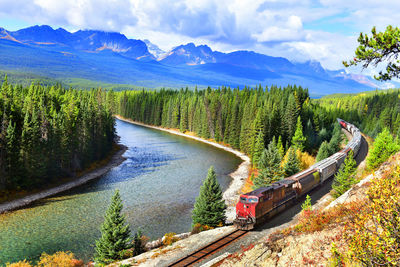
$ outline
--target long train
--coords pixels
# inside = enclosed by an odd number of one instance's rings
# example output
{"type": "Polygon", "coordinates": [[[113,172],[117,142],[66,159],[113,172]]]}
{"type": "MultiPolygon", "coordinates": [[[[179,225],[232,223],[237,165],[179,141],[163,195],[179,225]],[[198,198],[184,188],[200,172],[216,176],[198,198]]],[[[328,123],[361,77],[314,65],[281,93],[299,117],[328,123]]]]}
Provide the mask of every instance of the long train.
{"type": "Polygon", "coordinates": [[[250,230],[293,204],[296,200],[324,182],[336,172],[343,163],[351,149],[355,158],[358,153],[361,145],[361,134],[358,128],[353,125],[341,119],[337,119],[340,125],[345,129],[352,134],[352,138],[343,149],[329,157],[294,175],[273,183],[267,187],[262,187],[248,193],[240,195],[240,199],[236,206],[236,218],[233,224],[239,229],[246,230],[250,230]]]}

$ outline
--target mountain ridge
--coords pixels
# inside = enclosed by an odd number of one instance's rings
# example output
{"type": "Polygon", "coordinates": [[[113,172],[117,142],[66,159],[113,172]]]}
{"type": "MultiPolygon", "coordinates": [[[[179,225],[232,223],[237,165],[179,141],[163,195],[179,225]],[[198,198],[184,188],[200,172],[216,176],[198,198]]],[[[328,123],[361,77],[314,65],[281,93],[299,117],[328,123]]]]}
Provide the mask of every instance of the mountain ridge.
{"type": "Polygon", "coordinates": [[[309,88],[311,92],[319,95],[342,92],[358,92],[379,87],[372,79],[363,75],[348,74],[343,70],[325,70],[318,61],[308,61],[300,63],[293,62],[283,57],[275,57],[258,53],[253,51],[241,50],[228,53],[214,51],[207,45],[196,45],[192,43],[182,44],[166,52],[148,40],[130,39],[120,33],[95,30],[79,30],[75,32],[70,32],[62,28],[55,29],[47,25],[34,26],[14,31],[9,31],[0,27],[0,47],[4,53],[0,53],[0,69],[21,70],[43,75],[48,73],[51,77],[60,78],[76,78],[93,79],[109,83],[126,83],[149,87],[171,87],[196,85],[217,87],[222,85],[240,87],[262,84],[283,86],[294,83],[309,88]],[[49,69],[52,65],[55,69],[49,69]],[[14,53],[18,50],[19,54],[14,53]]]}

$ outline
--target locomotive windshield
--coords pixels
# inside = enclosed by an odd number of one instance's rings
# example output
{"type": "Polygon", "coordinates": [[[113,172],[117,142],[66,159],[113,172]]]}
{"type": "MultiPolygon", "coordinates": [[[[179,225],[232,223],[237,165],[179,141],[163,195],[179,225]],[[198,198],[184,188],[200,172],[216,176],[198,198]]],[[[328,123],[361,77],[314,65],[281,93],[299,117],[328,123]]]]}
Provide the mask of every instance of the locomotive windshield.
{"type": "Polygon", "coordinates": [[[258,202],[257,198],[252,198],[240,197],[240,202],[243,203],[254,203],[258,202]]]}

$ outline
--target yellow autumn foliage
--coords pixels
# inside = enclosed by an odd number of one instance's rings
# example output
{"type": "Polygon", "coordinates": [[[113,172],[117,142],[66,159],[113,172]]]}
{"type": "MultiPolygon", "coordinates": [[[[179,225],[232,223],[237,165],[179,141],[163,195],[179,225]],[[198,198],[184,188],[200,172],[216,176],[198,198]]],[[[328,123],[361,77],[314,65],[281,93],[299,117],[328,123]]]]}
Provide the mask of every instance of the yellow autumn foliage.
{"type": "Polygon", "coordinates": [[[24,261],[20,261],[15,263],[10,264],[9,262],[6,266],[7,267],[32,267],[32,265],[26,260],[22,260],[24,261]]]}
{"type": "Polygon", "coordinates": [[[39,261],[37,265],[39,267],[56,267],[54,266],[61,267],[72,267],[80,265],[74,257],[74,254],[71,252],[64,252],[60,251],[55,253],[51,255],[44,253],[41,256],[39,261]]]}
{"type": "MultiPolygon", "coordinates": [[[[297,150],[296,153],[298,160],[299,158],[300,165],[300,169],[303,170],[307,169],[315,163],[315,158],[306,152],[302,152],[299,150],[297,150]]],[[[288,160],[289,150],[288,150],[282,160],[281,165],[283,167],[287,161],[288,160]]]]}
{"type": "Polygon", "coordinates": [[[83,261],[75,259],[74,254],[70,252],[64,252],[60,251],[50,255],[44,252],[41,256],[39,261],[37,265],[33,265],[28,261],[26,259],[12,264],[8,263],[6,267],[57,267],[79,267],[84,265],[83,261]]]}
{"type": "Polygon", "coordinates": [[[376,179],[371,182],[371,186],[367,193],[368,199],[365,210],[356,214],[354,219],[347,225],[350,254],[353,260],[361,263],[366,266],[400,266],[400,172],[400,168],[398,165],[396,170],[388,172],[380,179],[376,179]]]}
{"type": "Polygon", "coordinates": [[[180,239],[176,237],[176,233],[170,232],[172,233],[166,233],[164,236],[163,240],[163,244],[167,246],[171,245],[175,242],[179,240],[180,239]]]}

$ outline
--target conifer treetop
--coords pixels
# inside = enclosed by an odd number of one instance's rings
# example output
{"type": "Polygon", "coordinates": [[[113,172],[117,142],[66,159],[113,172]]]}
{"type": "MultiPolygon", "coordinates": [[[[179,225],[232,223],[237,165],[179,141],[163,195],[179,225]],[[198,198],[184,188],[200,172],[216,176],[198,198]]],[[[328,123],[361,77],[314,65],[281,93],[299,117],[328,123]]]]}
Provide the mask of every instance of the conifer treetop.
{"type": "Polygon", "coordinates": [[[206,225],[214,227],[225,223],[226,218],[225,214],[226,206],[225,202],[222,197],[223,196],[222,191],[218,182],[216,174],[213,166],[212,165],[208,171],[208,174],[203,184],[200,189],[199,195],[196,199],[193,212],[192,213],[193,225],[197,224],[206,225]]]}

